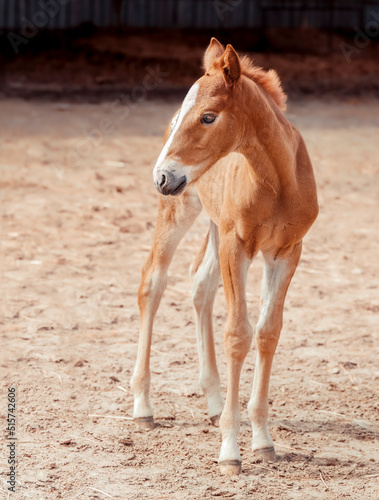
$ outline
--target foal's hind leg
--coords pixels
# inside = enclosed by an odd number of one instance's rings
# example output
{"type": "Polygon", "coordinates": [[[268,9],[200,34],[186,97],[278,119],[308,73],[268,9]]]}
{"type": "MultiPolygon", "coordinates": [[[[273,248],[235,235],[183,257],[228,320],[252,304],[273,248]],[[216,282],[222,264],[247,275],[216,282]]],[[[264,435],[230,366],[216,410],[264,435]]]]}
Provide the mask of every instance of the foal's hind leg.
{"type": "Polygon", "coordinates": [[[130,383],[134,397],[134,409],[133,413],[134,421],[141,427],[149,429],[154,428],[153,413],[150,401],[150,351],[153,321],[167,282],[167,271],[179,242],[190,227],[201,210],[202,206],[194,189],[189,189],[179,197],[161,198],[154,243],[142,271],[142,279],[138,294],[138,301],[140,312],[140,332],[137,358],[134,373],[130,383]]]}
{"type": "Polygon", "coordinates": [[[283,308],[287,290],[298,263],[301,252],[301,241],[284,257],[279,257],[275,260],[273,256],[264,254],[265,261],[262,288],[262,306],[256,330],[256,341],[257,353],[252,395],[248,407],[249,416],[252,422],[253,434],[253,442],[252,447],[254,452],[266,460],[274,461],[276,457],[273,442],[268,430],[268,394],[271,369],[273,358],[279,338],[282,325],[283,308]]]}
{"type": "Polygon", "coordinates": [[[200,385],[207,399],[209,415],[213,424],[219,426],[219,418],[223,409],[224,404],[220,389],[220,381],[219,374],[217,369],[213,335],[212,319],[213,305],[220,278],[219,250],[219,236],[217,226],[211,221],[209,231],[204,245],[199,255],[193,264],[192,271],[194,276],[193,287],[193,299],[196,316],[196,329],[200,371],[200,385]]]}

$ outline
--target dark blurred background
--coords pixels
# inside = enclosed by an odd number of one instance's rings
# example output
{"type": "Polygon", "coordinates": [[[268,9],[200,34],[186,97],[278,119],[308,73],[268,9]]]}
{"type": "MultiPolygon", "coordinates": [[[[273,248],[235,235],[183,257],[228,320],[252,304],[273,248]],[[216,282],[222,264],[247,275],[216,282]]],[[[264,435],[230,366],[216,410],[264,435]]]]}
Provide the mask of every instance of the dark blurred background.
{"type": "Polygon", "coordinates": [[[168,96],[181,94],[201,73],[201,58],[211,36],[216,36],[223,44],[232,43],[237,51],[250,53],[260,66],[277,69],[287,92],[293,95],[306,94],[345,96],[379,96],[379,7],[377,1],[338,0],[326,1],[282,0],[9,0],[0,2],[0,93],[6,96],[40,96],[86,99],[111,98],[122,90],[129,89],[141,82],[148,68],[164,75],[159,85],[149,93],[149,99],[159,94],[168,96]]]}

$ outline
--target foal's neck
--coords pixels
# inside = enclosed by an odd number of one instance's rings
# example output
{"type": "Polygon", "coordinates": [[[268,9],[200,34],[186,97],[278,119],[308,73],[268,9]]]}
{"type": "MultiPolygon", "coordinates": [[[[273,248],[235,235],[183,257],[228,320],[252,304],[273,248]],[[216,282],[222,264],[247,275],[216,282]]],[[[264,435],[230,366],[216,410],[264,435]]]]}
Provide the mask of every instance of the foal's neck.
{"type": "Polygon", "coordinates": [[[276,197],[290,196],[297,189],[296,168],[296,155],[299,139],[299,135],[295,128],[291,125],[269,96],[255,83],[251,81],[250,96],[248,106],[251,111],[248,115],[245,124],[244,137],[239,150],[245,157],[250,167],[255,182],[266,188],[268,193],[276,197]]]}

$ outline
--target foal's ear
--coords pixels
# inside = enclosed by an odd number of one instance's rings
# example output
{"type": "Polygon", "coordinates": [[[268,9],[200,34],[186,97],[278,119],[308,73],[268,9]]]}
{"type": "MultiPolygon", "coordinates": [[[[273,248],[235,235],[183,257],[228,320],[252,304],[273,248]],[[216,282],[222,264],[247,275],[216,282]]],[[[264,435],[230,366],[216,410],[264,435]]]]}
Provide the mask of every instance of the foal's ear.
{"type": "Polygon", "coordinates": [[[238,55],[232,46],[229,43],[221,59],[221,69],[223,73],[224,79],[228,88],[233,87],[237,83],[239,79],[241,74],[241,70],[240,63],[238,55]]]}
{"type": "Polygon", "coordinates": [[[211,69],[215,60],[221,57],[225,50],[223,46],[216,38],[212,38],[208,47],[204,55],[203,64],[204,70],[208,73],[211,69]]]}

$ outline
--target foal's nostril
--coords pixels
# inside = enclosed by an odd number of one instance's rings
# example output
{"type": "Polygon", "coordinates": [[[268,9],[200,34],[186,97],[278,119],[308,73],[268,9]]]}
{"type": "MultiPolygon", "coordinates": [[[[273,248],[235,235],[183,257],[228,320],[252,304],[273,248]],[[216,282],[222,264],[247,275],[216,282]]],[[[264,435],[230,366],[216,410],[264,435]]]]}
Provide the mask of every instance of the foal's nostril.
{"type": "Polygon", "coordinates": [[[163,174],[162,174],[159,186],[162,187],[165,185],[166,181],[166,176],[163,174]]]}

